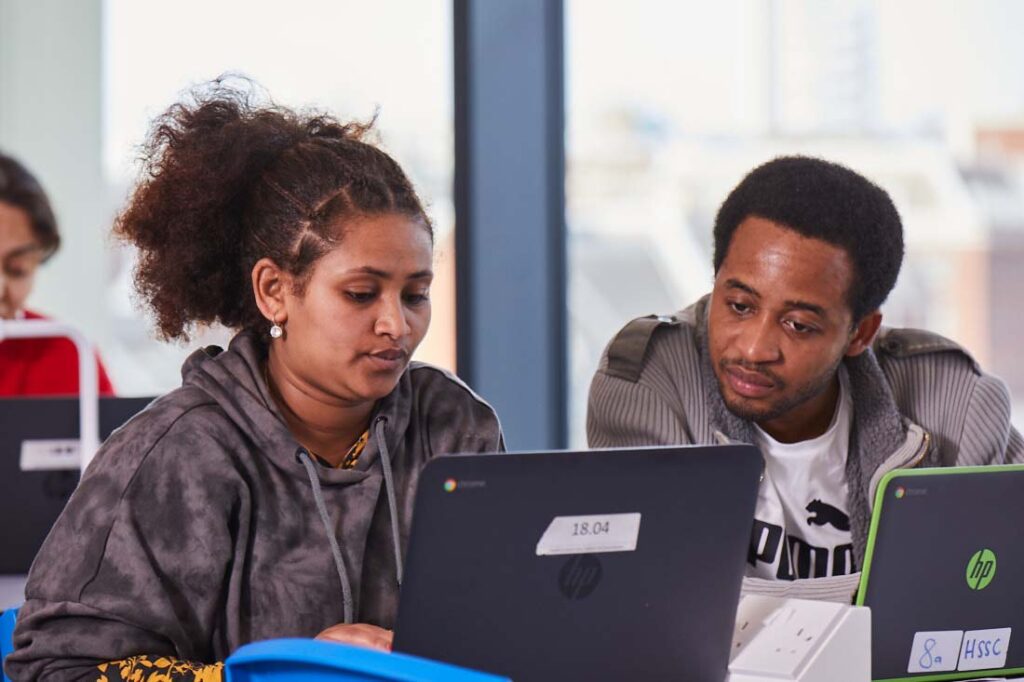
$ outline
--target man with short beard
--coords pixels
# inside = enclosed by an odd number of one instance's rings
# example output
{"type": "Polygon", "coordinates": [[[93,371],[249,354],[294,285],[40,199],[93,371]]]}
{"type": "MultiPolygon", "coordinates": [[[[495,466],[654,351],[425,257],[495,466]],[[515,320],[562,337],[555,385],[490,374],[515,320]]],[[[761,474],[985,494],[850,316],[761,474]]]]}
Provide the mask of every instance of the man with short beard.
{"type": "Polygon", "coordinates": [[[1024,462],[1024,441],[1010,423],[1010,397],[1003,382],[984,373],[968,353],[952,341],[926,331],[883,328],[880,308],[896,282],[904,253],[901,220],[887,192],[846,167],[811,157],[782,157],[756,168],[731,192],[718,212],[714,228],[714,285],[711,293],[677,314],[634,319],[610,342],[591,385],[587,422],[590,447],[741,442],[757,444],[766,461],[748,557],[748,576],[787,580],[845,575],[861,570],[873,498],[881,476],[896,468],[1024,462]]]}

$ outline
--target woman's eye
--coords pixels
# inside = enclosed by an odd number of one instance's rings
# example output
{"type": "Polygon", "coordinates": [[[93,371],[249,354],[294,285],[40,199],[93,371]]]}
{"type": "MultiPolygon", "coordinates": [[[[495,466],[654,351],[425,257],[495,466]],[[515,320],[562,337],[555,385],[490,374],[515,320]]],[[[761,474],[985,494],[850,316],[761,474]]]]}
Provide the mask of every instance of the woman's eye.
{"type": "Polygon", "coordinates": [[[406,302],[412,305],[419,305],[424,303],[429,300],[429,295],[424,293],[425,294],[407,294],[405,297],[406,302]]]}
{"type": "Polygon", "coordinates": [[[365,292],[349,291],[345,293],[350,299],[358,303],[366,303],[370,301],[374,298],[375,294],[374,292],[365,292]]]}

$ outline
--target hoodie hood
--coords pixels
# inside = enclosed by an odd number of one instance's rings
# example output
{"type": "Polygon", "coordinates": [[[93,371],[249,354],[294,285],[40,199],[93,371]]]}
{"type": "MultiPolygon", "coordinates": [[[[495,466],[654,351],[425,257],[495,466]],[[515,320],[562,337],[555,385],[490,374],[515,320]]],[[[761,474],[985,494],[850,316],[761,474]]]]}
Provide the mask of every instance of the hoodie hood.
{"type": "Polygon", "coordinates": [[[380,458],[390,524],[397,582],[400,587],[402,573],[401,536],[390,452],[397,446],[397,442],[388,443],[389,434],[402,432],[407,427],[411,390],[407,371],[403,373],[395,390],[379,402],[371,416],[370,437],[355,469],[329,468],[315,464],[308,450],[295,440],[271,395],[265,379],[266,351],[251,333],[244,332],[235,336],[226,352],[214,345],[193,353],[182,367],[183,386],[196,388],[214,400],[243,432],[251,434],[257,452],[269,458],[273,464],[291,476],[307,479],[337,572],[343,597],[345,623],[354,623],[355,604],[351,578],[334,530],[335,524],[323,494],[322,487],[351,485],[363,482],[370,476],[369,470],[380,458]]]}
{"type": "MultiPolygon", "coordinates": [[[[191,353],[182,368],[183,387],[198,390],[217,403],[227,417],[252,439],[255,450],[289,475],[306,480],[307,472],[295,456],[302,447],[291,433],[271,394],[264,377],[265,348],[250,332],[241,332],[234,337],[225,351],[217,346],[209,346],[191,353]]],[[[364,481],[380,454],[379,429],[372,427],[382,419],[386,421],[385,436],[390,453],[396,451],[401,433],[408,427],[412,388],[408,368],[401,376],[395,389],[379,401],[370,420],[371,436],[355,468],[346,470],[317,466],[316,471],[321,484],[326,486],[347,485],[364,481]]]]}

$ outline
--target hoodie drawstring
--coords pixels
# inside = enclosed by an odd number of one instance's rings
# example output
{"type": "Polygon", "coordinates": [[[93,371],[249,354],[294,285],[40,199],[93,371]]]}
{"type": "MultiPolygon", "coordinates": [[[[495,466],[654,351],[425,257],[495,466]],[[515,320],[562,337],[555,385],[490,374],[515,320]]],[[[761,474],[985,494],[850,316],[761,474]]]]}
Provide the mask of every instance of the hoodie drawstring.
{"type": "Polygon", "coordinates": [[[298,458],[305,468],[310,481],[316,506],[322,523],[326,532],[331,551],[342,587],[344,614],[344,623],[349,624],[354,623],[354,611],[351,587],[348,575],[324,500],[316,468],[308,451],[304,448],[300,448],[298,452],[298,458]]]}
{"type": "MultiPolygon", "coordinates": [[[[352,592],[348,574],[324,499],[316,467],[309,452],[304,448],[299,447],[298,459],[303,464],[310,482],[315,503],[323,526],[326,532],[332,556],[342,585],[344,612],[344,623],[349,624],[354,622],[354,610],[352,592]]],[[[385,489],[389,510],[391,531],[396,564],[397,584],[401,587],[403,576],[403,567],[397,506],[390,455],[385,437],[386,417],[380,416],[373,423],[382,465],[385,489]]]]}
{"type": "Polygon", "coordinates": [[[400,533],[396,497],[394,487],[391,461],[385,437],[385,428],[387,421],[386,417],[379,416],[376,420],[374,425],[382,464],[387,499],[389,508],[392,536],[396,566],[397,585],[401,587],[403,579],[403,564],[401,552],[400,533]]]}

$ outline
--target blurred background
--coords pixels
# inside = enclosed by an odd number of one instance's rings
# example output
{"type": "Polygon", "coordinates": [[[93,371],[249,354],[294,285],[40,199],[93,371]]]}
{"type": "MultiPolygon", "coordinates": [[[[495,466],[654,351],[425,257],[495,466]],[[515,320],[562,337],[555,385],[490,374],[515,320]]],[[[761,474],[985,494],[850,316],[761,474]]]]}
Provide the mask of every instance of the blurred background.
{"type": "MultiPolygon", "coordinates": [[[[583,446],[587,389],[601,351],[617,329],[634,316],[683,308],[711,287],[711,225],[719,203],[749,169],[779,154],[815,154],[850,165],[888,189],[904,219],[908,255],[896,289],[883,310],[888,324],[930,328],[962,343],[1017,396],[1015,422],[1024,425],[1024,363],[1017,361],[1024,322],[1014,305],[1024,288],[1024,77],[1024,3],[1013,0],[723,0],[713,3],[684,0],[510,0],[498,4],[471,0],[294,0],[290,3],[178,0],[0,0],[0,146],[37,173],[55,204],[65,246],[40,273],[28,307],[78,326],[97,343],[119,395],[152,395],[178,386],[180,361],[198,344],[226,342],[224,330],[206,330],[186,346],[154,341],[151,322],[132,302],[133,253],[109,239],[110,226],[137,176],[137,150],[152,120],[191,86],[230,71],[251,77],[282,105],[325,109],[343,118],[378,118],[379,139],[413,177],[437,225],[438,243],[433,325],[418,357],[459,371],[499,409],[514,447],[583,446]],[[558,33],[539,56],[545,92],[554,97],[556,138],[543,137],[548,145],[564,145],[542,171],[559,183],[550,235],[556,266],[515,253],[522,272],[477,274],[458,266],[457,231],[459,132],[469,118],[459,74],[501,59],[510,70],[537,57],[528,39],[531,17],[558,33]],[[510,352],[502,333],[465,314],[465,300],[506,287],[494,314],[516,320],[517,307],[550,306],[553,333],[510,352]],[[554,359],[555,383],[495,379],[459,358],[517,368],[537,365],[540,355],[554,359]],[[459,36],[473,8],[492,23],[494,43],[525,30],[525,41],[502,53],[459,36]],[[561,284],[547,289],[556,302],[515,295],[532,264],[561,284]],[[532,431],[524,402],[554,413],[554,427],[532,431]],[[518,4],[538,10],[516,16],[518,4]]],[[[487,138],[472,137],[471,160],[488,157],[487,138]]],[[[481,221],[460,217],[459,230],[472,230],[481,221]]]]}
{"type": "Polygon", "coordinates": [[[701,297],[711,286],[711,226],[719,204],[747,170],[775,156],[797,152],[846,163],[889,191],[903,219],[908,254],[896,288],[883,309],[886,324],[932,329],[961,343],[989,370],[1006,380],[1016,398],[1015,423],[1024,424],[1024,363],[1019,362],[1024,320],[1015,307],[1024,289],[1024,75],[1024,3],[1008,0],[728,0],[717,3],[569,0],[566,13],[567,99],[567,199],[571,262],[570,308],[572,323],[571,434],[581,443],[588,385],[603,347],[625,319],[655,311],[671,311],[701,297]]]}

